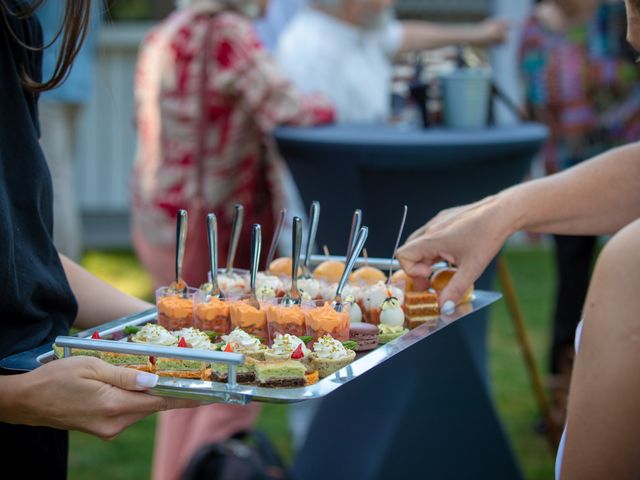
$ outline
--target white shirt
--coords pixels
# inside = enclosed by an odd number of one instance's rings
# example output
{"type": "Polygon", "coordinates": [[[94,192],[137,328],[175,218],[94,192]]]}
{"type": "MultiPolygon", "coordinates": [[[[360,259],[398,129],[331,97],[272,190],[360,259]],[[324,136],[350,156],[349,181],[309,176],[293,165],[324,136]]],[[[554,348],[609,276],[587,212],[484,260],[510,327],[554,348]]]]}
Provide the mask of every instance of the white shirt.
{"type": "Polygon", "coordinates": [[[321,92],[332,100],[337,110],[337,121],[344,123],[369,123],[386,121],[390,115],[392,68],[391,57],[398,52],[403,40],[403,26],[395,19],[379,30],[368,30],[343,22],[314,8],[307,8],[298,13],[281,35],[276,51],[276,59],[285,72],[303,93],[321,92]]]}

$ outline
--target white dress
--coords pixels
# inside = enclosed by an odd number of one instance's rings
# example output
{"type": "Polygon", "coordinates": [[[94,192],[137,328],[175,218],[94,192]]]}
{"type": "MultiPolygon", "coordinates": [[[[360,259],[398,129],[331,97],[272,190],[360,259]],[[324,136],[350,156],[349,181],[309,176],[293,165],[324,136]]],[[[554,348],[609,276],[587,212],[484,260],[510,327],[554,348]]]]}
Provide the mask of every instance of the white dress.
{"type": "MultiPolygon", "coordinates": [[[[565,444],[567,429],[566,424],[559,444],[556,459],[555,470],[555,474],[556,480],[560,480],[560,473],[562,463],[565,444]]],[[[582,330],[583,325],[583,321],[580,321],[576,329],[576,331],[574,343],[576,354],[578,354],[579,346],[582,330]]]]}

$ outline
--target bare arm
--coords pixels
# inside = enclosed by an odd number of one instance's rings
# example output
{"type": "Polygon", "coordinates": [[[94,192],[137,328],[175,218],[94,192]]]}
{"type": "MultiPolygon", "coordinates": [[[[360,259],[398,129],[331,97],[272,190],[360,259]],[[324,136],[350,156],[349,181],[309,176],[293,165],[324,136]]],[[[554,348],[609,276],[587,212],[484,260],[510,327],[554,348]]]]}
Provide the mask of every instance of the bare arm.
{"type": "Polygon", "coordinates": [[[149,388],[155,386],[158,377],[153,374],[110,365],[96,358],[79,356],[53,361],[29,373],[9,376],[0,376],[0,421],[8,423],[76,430],[92,434],[104,439],[113,438],[131,424],[152,413],[163,410],[198,406],[199,402],[160,397],[144,393],[149,388]]]}
{"type": "Polygon", "coordinates": [[[567,435],[561,471],[561,480],[593,480],[607,478],[636,479],[640,470],[640,457],[637,450],[640,443],[640,417],[637,412],[640,401],[640,321],[638,315],[640,304],[637,288],[640,283],[640,221],[635,221],[613,237],[605,247],[596,265],[585,305],[583,330],[572,376],[568,409],[567,435]]]}
{"type": "Polygon", "coordinates": [[[433,262],[444,259],[458,266],[459,270],[441,296],[441,301],[457,302],[472,283],[477,279],[511,234],[520,229],[538,232],[568,234],[596,234],[613,233],[640,216],[640,143],[613,150],[556,175],[518,185],[473,204],[443,211],[410,236],[407,242],[398,252],[398,257],[408,274],[418,277],[429,276],[433,262]]]}
{"type": "Polygon", "coordinates": [[[153,307],[153,305],[122,292],[90,273],[65,256],[61,255],[61,260],[67,277],[78,302],[79,308],[78,313],[74,326],[84,329],[96,326],[126,315],[137,313],[153,307]]]}
{"type": "Polygon", "coordinates": [[[506,22],[500,20],[490,19],[476,24],[453,26],[455,25],[444,25],[422,21],[403,21],[404,38],[399,53],[438,48],[457,44],[478,45],[489,45],[503,42],[506,38],[508,28],[506,22]]]}

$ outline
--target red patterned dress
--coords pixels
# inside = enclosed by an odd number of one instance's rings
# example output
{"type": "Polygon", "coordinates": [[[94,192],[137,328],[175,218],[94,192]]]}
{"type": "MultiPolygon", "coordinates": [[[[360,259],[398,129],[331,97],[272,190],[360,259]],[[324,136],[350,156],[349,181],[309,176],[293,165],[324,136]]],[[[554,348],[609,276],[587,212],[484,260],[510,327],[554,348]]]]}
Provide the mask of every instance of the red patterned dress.
{"type": "MultiPolygon", "coordinates": [[[[224,267],[234,203],[242,203],[245,208],[245,225],[238,249],[237,266],[248,266],[250,223],[260,223],[263,227],[263,238],[271,239],[275,214],[283,203],[281,184],[283,165],[270,138],[270,132],[280,124],[310,125],[331,122],[334,118],[334,108],[320,96],[301,96],[283,74],[255,35],[251,21],[242,15],[228,11],[214,13],[191,8],[178,11],[149,33],[142,44],[137,68],[135,93],[138,134],[138,148],[132,184],[132,212],[134,243],[141,260],[150,271],[157,285],[169,282],[174,271],[172,257],[175,246],[175,220],[178,209],[215,212],[218,218],[220,263],[224,267]],[[204,131],[202,162],[197,159],[199,129],[204,131]],[[204,209],[194,209],[200,201],[204,209]]],[[[207,268],[206,237],[203,218],[190,217],[190,223],[196,222],[198,227],[189,231],[185,262],[185,281],[196,286],[205,281],[207,268]]]]}

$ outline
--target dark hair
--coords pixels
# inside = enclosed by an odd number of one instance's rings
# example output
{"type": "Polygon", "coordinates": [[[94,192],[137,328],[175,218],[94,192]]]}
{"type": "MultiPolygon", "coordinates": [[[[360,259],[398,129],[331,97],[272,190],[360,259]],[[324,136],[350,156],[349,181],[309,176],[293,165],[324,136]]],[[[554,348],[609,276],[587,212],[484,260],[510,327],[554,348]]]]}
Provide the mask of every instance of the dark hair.
{"type": "Polygon", "coordinates": [[[67,77],[74,61],[84,41],[90,21],[92,0],[66,0],[64,16],[59,30],[50,44],[34,46],[25,44],[14,32],[7,17],[9,15],[22,19],[32,16],[46,0],[34,0],[20,11],[13,11],[7,6],[5,1],[0,0],[0,14],[7,30],[17,43],[26,49],[34,51],[41,51],[50,46],[62,35],[60,50],[51,78],[38,82],[33,80],[23,68],[21,75],[21,81],[26,88],[34,92],[40,92],[53,89],[62,83],[67,77]]]}

